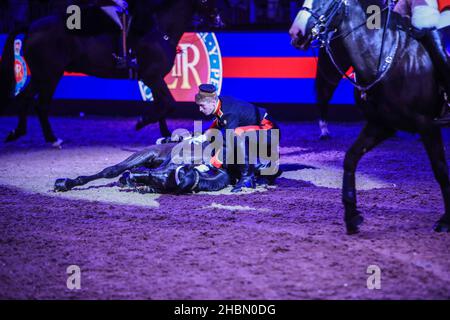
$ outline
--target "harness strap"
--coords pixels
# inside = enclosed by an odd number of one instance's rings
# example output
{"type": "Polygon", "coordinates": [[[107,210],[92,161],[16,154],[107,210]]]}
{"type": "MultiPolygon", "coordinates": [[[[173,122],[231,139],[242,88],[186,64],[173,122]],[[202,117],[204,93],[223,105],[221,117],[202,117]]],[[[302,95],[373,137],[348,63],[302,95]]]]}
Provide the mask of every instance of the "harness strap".
{"type": "MultiPolygon", "coordinates": [[[[352,79],[345,72],[344,73],[336,62],[331,46],[329,42],[343,36],[341,35],[338,36],[326,41],[322,40],[322,45],[325,46],[326,51],[330,59],[335,67],[342,76],[349,80],[352,85],[360,91],[362,92],[362,98],[365,99],[366,97],[366,92],[372,88],[377,84],[385,77],[391,66],[397,51],[399,43],[399,36],[396,37],[396,42],[391,49],[390,53],[384,60],[382,64],[380,63],[379,64],[377,72],[377,78],[371,83],[369,85],[363,86],[357,83],[357,81],[352,79]]],[[[385,34],[389,25],[391,8],[391,1],[388,6],[381,11],[389,10],[388,15],[383,32],[383,41],[380,53],[379,63],[381,62],[384,49],[384,44],[385,34]]],[[[362,24],[346,34],[345,37],[347,36],[355,30],[362,26],[362,24]]],[[[327,33],[327,28],[326,30],[322,33],[327,33]]],[[[398,34],[398,30],[394,31],[398,34]]],[[[343,4],[346,6],[349,4],[343,4]]]]}

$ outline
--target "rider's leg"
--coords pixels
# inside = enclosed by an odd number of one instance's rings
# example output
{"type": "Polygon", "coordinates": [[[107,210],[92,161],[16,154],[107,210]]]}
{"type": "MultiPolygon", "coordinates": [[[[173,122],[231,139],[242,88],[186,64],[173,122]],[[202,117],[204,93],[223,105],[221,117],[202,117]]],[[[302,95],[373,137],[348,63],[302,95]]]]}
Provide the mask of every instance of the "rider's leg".
{"type": "MultiPolygon", "coordinates": [[[[411,23],[418,31],[419,35],[418,39],[427,50],[442,84],[448,96],[450,96],[450,58],[446,50],[442,35],[438,29],[437,29],[440,23],[440,13],[438,9],[438,5],[436,0],[426,0],[426,5],[420,2],[413,1],[412,10],[412,16],[411,23]]],[[[447,108],[443,115],[437,119],[437,123],[444,125],[450,123],[450,110],[447,108]]]]}
{"type": "Polygon", "coordinates": [[[443,39],[440,31],[434,28],[435,29],[426,30],[425,35],[421,38],[421,42],[427,50],[439,74],[444,86],[445,91],[450,95],[450,58],[447,53],[443,39]]]}
{"type": "Polygon", "coordinates": [[[450,95],[450,59],[446,51],[442,36],[437,28],[438,28],[440,21],[440,14],[436,0],[426,0],[425,4],[421,1],[414,0],[412,4],[412,15],[411,22],[413,26],[419,30],[420,35],[419,39],[428,52],[444,85],[446,92],[450,95]]]}
{"type": "Polygon", "coordinates": [[[233,187],[232,192],[240,192],[244,188],[256,188],[255,173],[255,162],[250,159],[251,148],[250,144],[252,143],[251,139],[247,140],[246,135],[236,137],[236,145],[235,149],[237,153],[237,161],[236,165],[240,173],[240,178],[236,185],[233,187]]]}

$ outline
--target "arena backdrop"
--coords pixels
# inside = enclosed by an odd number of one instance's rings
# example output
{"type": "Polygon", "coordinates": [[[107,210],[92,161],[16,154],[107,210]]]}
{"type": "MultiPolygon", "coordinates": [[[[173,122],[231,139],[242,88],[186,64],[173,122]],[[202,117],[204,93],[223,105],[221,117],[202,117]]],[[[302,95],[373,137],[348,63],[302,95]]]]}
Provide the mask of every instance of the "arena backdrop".
{"type": "MultiPolygon", "coordinates": [[[[295,50],[290,44],[288,32],[221,32],[223,33],[185,33],[179,44],[178,52],[172,72],[165,78],[176,100],[180,102],[192,101],[198,85],[202,82],[210,82],[216,84],[222,95],[238,96],[248,101],[281,104],[314,104],[316,100],[314,94],[314,80],[316,73],[318,48],[305,51],[295,50]]],[[[144,87],[142,83],[132,80],[104,79],[74,73],[66,75],[60,83],[55,94],[55,99],[76,100],[126,100],[131,101],[152,100],[151,89],[144,87]]],[[[353,88],[347,79],[342,80],[330,104],[354,104],[353,88]]],[[[445,31],[447,47],[450,53],[449,27],[445,31]]],[[[7,36],[0,34],[0,54],[7,36]]]]}
{"type": "MultiPolygon", "coordinates": [[[[181,102],[192,101],[195,90],[200,82],[212,82],[217,84],[223,95],[234,95],[251,102],[315,104],[314,91],[314,80],[317,65],[316,52],[312,50],[300,51],[293,48],[290,44],[290,39],[287,32],[258,33],[252,32],[228,32],[226,33],[186,33],[179,44],[179,53],[176,58],[173,69],[166,79],[176,100],[181,102]]],[[[55,99],[106,100],[135,100],[152,99],[151,92],[136,81],[103,79],[77,74],[66,74],[60,83],[55,94],[55,99]]],[[[353,91],[349,81],[343,80],[332,101],[335,104],[353,104],[353,91]]],[[[0,35],[0,48],[2,48],[6,39],[6,35],[0,35]]]]}

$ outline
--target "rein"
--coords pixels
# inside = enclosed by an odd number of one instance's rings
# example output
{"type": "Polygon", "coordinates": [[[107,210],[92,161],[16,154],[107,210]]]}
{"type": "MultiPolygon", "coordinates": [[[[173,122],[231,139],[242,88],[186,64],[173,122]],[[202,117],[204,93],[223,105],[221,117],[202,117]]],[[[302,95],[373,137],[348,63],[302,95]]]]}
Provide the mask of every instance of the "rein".
{"type": "Polygon", "coordinates": [[[348,5],[346,0],[334,0],[327,11],[325,15],[320,16],[311,9],[306,7],[299,9],[309,12],[318,22],[313,28],[311,32],[314,38],[320,42],[320,46],[324,47],[331,61],[339,73],[344,77],[349,80],[352,85],[362,93],[361,97],[366,100],[366,92],[380,82],[386,75],[393,61],[393,59],[398,48],[399,38],[394,45],[390,53],[384,60],[382,59],[384,49],[385,39],[391,17],[392,7],[392,2],[389,0],[389,5],[382,10],[380,14],[388,9],[388,15],[384,27],[382,40],[382,44],[378,61],[377,75],[376,79],[369,84],[364,86],[359,84],[358,82],[350,77],[341,69],[336,61],[335,56],[331,47],[330,42],[340,38],[345,38],[358,29],[366,24],[366,22],[362,23],[346,33],[330,37],[330,32],[329,27],[334,17],[336,16],[343,5],[345,6],[346,12],[345,16],[347,16],[347,11],[348,5]]]}

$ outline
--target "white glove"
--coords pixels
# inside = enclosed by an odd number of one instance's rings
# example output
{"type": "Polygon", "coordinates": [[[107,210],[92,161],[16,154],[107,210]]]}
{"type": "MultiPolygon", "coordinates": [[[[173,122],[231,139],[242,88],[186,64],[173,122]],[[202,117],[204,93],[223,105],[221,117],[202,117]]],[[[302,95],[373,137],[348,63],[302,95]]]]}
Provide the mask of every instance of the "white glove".
{"type": "Polygon", "coordinates": [[[126,11],[128,8],[128,3],[124,0],[112,0],[114,3],[124,11],[126,11]]]}
{"type": "Polygon", "coordinates": [[[194,168],[196,170],[203,173],[206,172],[208,172],[210,169],[211,168],[204,164],[200,165],[199,165],[194,168]]]}
{"type": "Polygon", "coordinates": [[[189,143],[191,144],[195,144],[197,145],[207,141],[207,139],[206,135],[202,134],[204,135],[200,135],[192,138],[189,143]]]}

